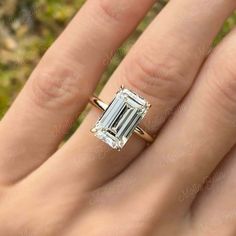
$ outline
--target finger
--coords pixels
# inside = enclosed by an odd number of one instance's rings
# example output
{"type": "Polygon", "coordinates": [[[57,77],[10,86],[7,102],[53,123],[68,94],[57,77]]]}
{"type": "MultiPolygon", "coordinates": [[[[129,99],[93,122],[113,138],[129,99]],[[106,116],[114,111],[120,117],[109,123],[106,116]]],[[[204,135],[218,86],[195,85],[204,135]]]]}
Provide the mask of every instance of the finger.
{"type": "MultiPolygon", "coordinates": [[[[197,5],[188,0],[183,0],[179,1],[171,1],[143,35],[120,66],[106,86],[101,95],[102,99],[107,102],[111,101],[112,96],[121,84],[143,96],[153,105],[148,115],[143,124],[146,129],[152,133],[156,133],[168,116],[170,111],[174,108],[187,92],[198,70],[208,51],[214,37],[224,20],[235,7],[235,3],[222,1],[208,1],[209,8],[206,8],[206,1],[200,1],[197,5]],[[210,15],[208,9],[214,9],[210,15]]],[[[89,131],[101,113],[94,109],[88,116],[77,133],[72,138],[54,157],[55,161],[53,159],[49,164],[51,169],[58,165],[71,170],[72,179],[83,171],[86,176],[85,180],[89,186],[103,183],[124,169],[144,148],[145,144],[141,139],[133,138],[127,145],[123,151],[119,153],[110,149],[107,145],[98,140],[91,135],[89,131]],[[68,162],[68,156],[70,160],[76,160],[68,162]]]]}
{"type": "Polygon", "coordinates": [[[213,234],[217,232],[218,235],[233,235],[235,231],[236,215],[235,209],[236,207],[235,199],[236,195],[235,184],[236,186],[235,178],[236,154],[234,149],[224,160],[217,168],[214,172],[210,178],[208,178],[204,186],[199,193],[196,199],[192,208],[192,215],[193,221],[195,226],[200,229],[203,234],[208,235],[213,234]]]}
{"type": "MultiPolygon", "coordinates": [[[[198,194],[193,206],[193,214],[196,225],[205,233],[211,234],[215,232],[220,235],[226,232],[229,235],[234,234],[235,230],[236,217],[235,212],[236,204],[235,200],[236,194],[235,187],[236,173],[235,175],[236,161],[236,147],[234,147],[230,152],[217,167],[212,174],[206,181],[205,185],[198,194]]],[[[221,63],[223,68],[221,77],[227,80],[229,73],[232,81],[226,91],[228,95],[228,98],[234,98],[235,90],[235,80],[236,70],[234,66],[236,59],[236,50],[235,46],[236,40],[236,31],[234,30],[222,44],[215,57],[219,64],[221,63]],[[225,61],[221,61],[223,57],[225,61]]],[[[230,120],[232,129],[235,129],[236,124],[235,120],[230,120]]],[[[220,77],[220,72],[218,72],[218,73],[220,77]]],[[[236,100],[232,100],[233,103],[236,100]]]]}
{"type": "Polygon", "coordinates": [[[97,1],[89,0],[61,36],[46,54],[34,72],[20,95],[1,123],[0,131],[1,137],[1,147],[0,151],[3,155],[0,162],[0,182],[13,182],[25,175],[37,167],[54,152],[65,133],[78,115],[84,108],[88,101],[88,98],[94,90],[100,77],[106,66],[106,61],[135,27],[140,19],[142,18],[148,9],[153,4],[153,0],[144,1],[140,0],[140,5],[135,1],[119,1],[101,0],[97,1]],[[15,132],[8,132],[12,130],[15,132]]]}
{"type": "MultiPolygon", "coordinates": [[[[229,36],[212,54],[204,66],[197,81],[179,109],[173,116],[169,123],[163,129],[155,143],[138,161],[134,163],[126,173],[131,176],[138,172],[137,182],[141,186],[149,183],[153,180],[156,181],[154,185],[165,185],[165,193],[172,197],[168,200],[173,204],[178,204],[182,211],[188,210],[197,194],[213,171],[225,155],[229,152],[236,142],[236,131],[235,120],[236,116],[235,77],[236,73],[234,68],[236,55],[235,44],[235,32],[233,36],[229,36]]],[[[155,188],[150,185],[150,191],[155,188]]],[[[139,185],[136,191],[141,191],[139,185]]]]}

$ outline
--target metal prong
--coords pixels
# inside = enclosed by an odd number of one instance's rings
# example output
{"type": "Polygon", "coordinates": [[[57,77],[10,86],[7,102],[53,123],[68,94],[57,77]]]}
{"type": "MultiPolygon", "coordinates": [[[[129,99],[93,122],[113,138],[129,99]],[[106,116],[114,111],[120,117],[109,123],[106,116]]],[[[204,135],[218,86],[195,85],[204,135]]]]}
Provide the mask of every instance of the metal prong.
{"type": "Polygon", "coordinates": [[[90,131],[93,133],[96,133],[96,129],[94,128],[93,127],[90,131]]]}

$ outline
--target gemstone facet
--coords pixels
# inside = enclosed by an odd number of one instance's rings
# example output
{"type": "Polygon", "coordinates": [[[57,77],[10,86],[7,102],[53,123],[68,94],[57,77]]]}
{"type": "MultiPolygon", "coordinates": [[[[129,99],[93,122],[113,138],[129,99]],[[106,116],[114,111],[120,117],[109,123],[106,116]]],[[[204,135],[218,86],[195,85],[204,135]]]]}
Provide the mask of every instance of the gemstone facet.
{"type": "Polygon", "coordinates": [[[92,131],[96,137],[100,139],[106,143],[114,149],[118,149],[118,150],[122,149],[129,139],[132,134],[139,123],[144,117],[149,109],[150,105],[145,99],[139,96],[133,92],[123,87],[117,92],[115,97],[96,124],[92,131]]]}

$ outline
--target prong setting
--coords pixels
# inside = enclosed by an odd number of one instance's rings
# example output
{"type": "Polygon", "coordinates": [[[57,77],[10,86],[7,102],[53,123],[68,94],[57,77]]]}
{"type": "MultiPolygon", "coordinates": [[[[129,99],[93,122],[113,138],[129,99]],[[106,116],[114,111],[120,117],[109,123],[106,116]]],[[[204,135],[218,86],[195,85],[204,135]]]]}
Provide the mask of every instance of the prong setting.
{"type": "Polygon", "coordinates": [[[127,89],[123,86],[121,86],[120,90],[117,92],[115,97],[111,103],[100,118],[95,125],[95,127],[91,130],[95,135],[97,137],[110,146],[114,149],[120,151],[128,141],[135,129],[146,114],[149,108],[150,108],[150,104],[146,100],[130,90],[127,89]]]}

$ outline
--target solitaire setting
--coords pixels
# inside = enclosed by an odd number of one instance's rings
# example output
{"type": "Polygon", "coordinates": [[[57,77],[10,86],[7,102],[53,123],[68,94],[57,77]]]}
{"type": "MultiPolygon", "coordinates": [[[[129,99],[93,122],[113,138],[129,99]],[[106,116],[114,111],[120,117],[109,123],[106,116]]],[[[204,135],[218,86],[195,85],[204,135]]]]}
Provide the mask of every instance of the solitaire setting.
{"type": "Polygon", "coordinates": [[[151,105],[143,98],[132,91],[122,86],[111,103],[107,105],[95,98],[90,102],[100,108],[104,111],[100,119],[96,122],[95,127],[91,130],[95,135],[96,137],[100,139],[114,149],[121,150],[130,138],[134,131],[141,136],[148,136],[150,142],[151,137],[147,133],[141,129],[138,125],[142,119],[143,119],[151,105]]]}

